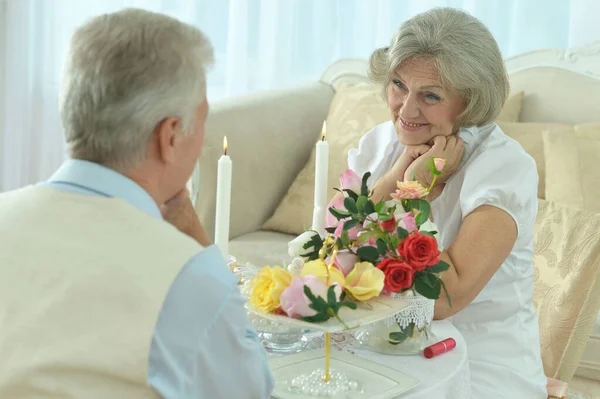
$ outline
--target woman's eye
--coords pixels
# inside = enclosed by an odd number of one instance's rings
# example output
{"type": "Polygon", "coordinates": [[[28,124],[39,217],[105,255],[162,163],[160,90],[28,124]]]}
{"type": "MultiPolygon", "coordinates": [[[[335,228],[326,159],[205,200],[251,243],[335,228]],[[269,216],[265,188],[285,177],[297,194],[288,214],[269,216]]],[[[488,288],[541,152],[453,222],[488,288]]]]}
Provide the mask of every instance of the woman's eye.
{"type": "Polygon", "coordinates": [[[432,93],[427,93],[425,96],[426,100],[429,102],[439,102],[441,98],[437,95],[432,93]]]}
{"type": "Polygon", "coordinates": [[[401,81],[397,80],[392,80],[393,84],[399,88],[403,89],[405,87],[401,81]]]}

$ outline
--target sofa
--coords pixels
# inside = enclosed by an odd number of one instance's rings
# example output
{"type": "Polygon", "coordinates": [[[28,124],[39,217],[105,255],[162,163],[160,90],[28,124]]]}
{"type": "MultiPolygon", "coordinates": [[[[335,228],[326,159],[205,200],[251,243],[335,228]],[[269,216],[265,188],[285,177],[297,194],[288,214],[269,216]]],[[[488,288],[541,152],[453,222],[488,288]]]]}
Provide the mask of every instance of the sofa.
{"type": "MultiPolygon", "coordinates": [[[[590,384],[600,383],[600,231],[600,173],[595,162],[600,149],[600,41],[581,48],[542,50],[524,54],[505,60],[511,83],[511,94],[497,122],[506,134],[517,140],[536,161],[540,178],[538,189],[540,211],[536,225],[536,299],[542,332],[542,347],[547,375],[567,381],[575,375],[590,384]],[[571,300],[576,306],[565,305],[565,300],[571,300]]],[[[212,104],[206,127],[205,147],[190,182],[196,210],[210,236],[214,236],[214,224],[217,162],[222,153],[223,136],[227,136],[233,167],[229,253],[240,262],[258,265],[288,264],[287,243],[310,226],[313,198],[315,144],[320,137],[323,120],[328,121],[327,138],[330,144],[329,185],[333,196],[339,174],[346,168],[346,154],[370,128],[390,118],[379,88],[368,82],[366,75],[367,61],[360,59],[345,59],[332,64],[317,81],[294,87],[229,99],[212,104]]]]}

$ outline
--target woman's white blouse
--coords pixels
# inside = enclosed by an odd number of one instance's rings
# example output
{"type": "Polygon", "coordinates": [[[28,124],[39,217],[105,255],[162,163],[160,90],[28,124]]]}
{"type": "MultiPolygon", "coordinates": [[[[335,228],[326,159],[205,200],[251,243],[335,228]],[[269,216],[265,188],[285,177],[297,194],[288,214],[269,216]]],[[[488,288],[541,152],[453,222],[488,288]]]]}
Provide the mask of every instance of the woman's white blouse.
{"type": "MultiPolygon", "coordinates": [[[[472,303],[452,317],[452,321],[466,339],[471,368],[473,398],[546,398],[546,380],[541,362],[538,317],[533,305],[533,246],[534,224],[537,212],[537,198],[538,176],[535,162],[516,141],[506,136],[495,123],[480,127],[462,128],[458,134],[465,142],[465,155],[459,170],[450,177],[441,195],[431,204],[434,221],[439,228],[441,245],[448,249],[454,240],[465,217],[479,206],[490,205],[502,209],[513,218],[518,228],[517,240],[508,258],[472,303]]],[[[374,183],[388,171],[405,148],[399,143],[392,121],[379,125],[365,134],[360,141],[358,149],[351,149],[348,154],[348,167],[361,176],[369,170],[372,174],[370,184],[374,183]]]]}

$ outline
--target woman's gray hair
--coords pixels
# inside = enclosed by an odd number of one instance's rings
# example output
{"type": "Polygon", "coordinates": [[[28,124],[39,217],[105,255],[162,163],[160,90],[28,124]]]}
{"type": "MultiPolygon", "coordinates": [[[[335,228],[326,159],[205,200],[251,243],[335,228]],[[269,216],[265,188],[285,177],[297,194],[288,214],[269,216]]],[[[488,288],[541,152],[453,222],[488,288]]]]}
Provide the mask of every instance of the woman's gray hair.
{"type": "Polygon", "coordinates": [[[465,101],[465,110],[456,118],[455,127],[481,126],[493,122],[501,111],[509,92],[509,81],[503,60],[497,44],[489,30],[479,20],[465,12],[451,8],[436,8],[415,16],[401,25],[396,32],[389,48],[380,48],[373,53],[370,59],[369,77],[375,82],[383,85],[386,90],[392,79],[393,74],[406,62],[418,58],[432,60],[437,68],[441,83],[445,88],[459,94],[465,101]]]}
{"type": "Polygon", "coordinates": [[[60,114],[71,157],[99,163],[120,170],[132,167],[140,163],[145,157],[148,145],[158,124],[168,117],[180,117],[183,134],[189,133],[194,125],[196,108],[204,101],[206,94],[206,69],[213,63],[213,49],[207,37],[196,28],[165,15],[137,9],[126,9],[115,13],[102,15],[94,18],[75,32],[72,38],[61,84],[60,102],[60,114]]]}

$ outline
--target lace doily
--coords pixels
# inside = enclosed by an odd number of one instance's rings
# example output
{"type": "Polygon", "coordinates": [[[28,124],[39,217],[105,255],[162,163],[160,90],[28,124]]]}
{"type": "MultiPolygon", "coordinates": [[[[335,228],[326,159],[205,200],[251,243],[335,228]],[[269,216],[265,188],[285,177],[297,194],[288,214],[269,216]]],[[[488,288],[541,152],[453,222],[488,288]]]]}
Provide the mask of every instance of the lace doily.
{"type": "Polygon", "coordinates": [[[410,306],[398,313],[383,320],[388,327],[397,324],[403,328],[406,328],[409,324],[414,323],[417,328],[421,329],[433,320],[434,312],[434,307],[435,301],[419,295],[411,296],[404,296],[396,294],[392,294],[392,297],[405,300],[409,302],[410,306]]]}

